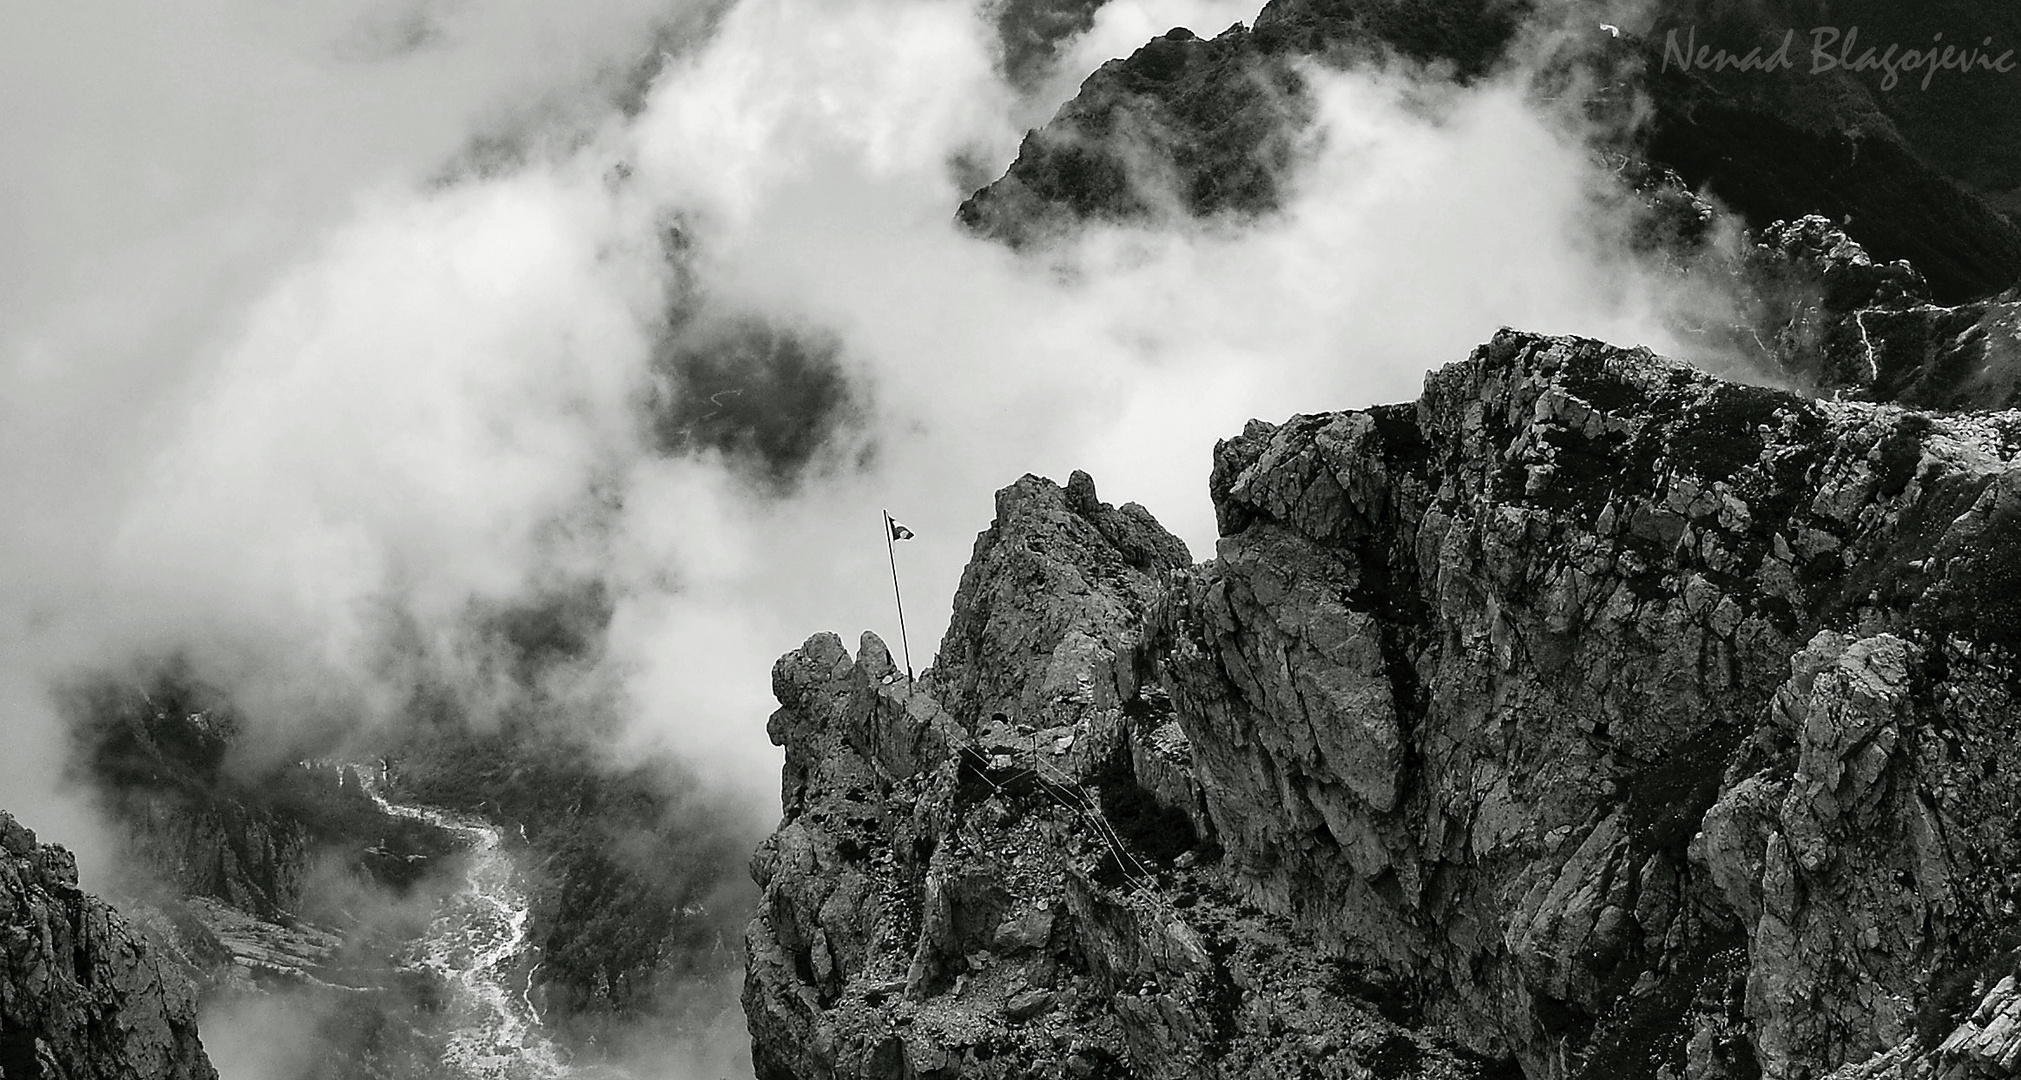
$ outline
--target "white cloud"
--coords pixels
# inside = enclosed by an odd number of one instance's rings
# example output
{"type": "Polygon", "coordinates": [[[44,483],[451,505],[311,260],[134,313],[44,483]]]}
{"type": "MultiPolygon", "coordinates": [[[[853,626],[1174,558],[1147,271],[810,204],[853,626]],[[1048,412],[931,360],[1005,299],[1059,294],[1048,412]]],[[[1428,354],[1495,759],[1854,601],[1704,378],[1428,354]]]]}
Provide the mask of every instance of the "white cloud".
{"type": "Polygon", "coordinates": [[[1208,448],[1248,418],[1409,398],[1425,369],[1457,358],[1503,323],[1665,344],[1657,282],[1599,245],[1586,152],[1504,83],[1431,91],[1390,72],[1312,73],[1321,133],[1284,211],[1250,227],[1094,228],[1070,245],[1022,258],[955,225],[955,155],[1013,146],[1012,95],[994,79],[986,24],[972,9],[918,0],[747,0],[724,19],[710,43],[664,71],[635,120],[612,124],[557,162],[403,195],[380,187],[344,224],[278,276],[179,395],[178,421],[141,455],[99,570],[107,604],[250,668],[370,701],[389,610],[448,655],[471,601],[508,599],[571,570],[609,579],[620,603],[614,674],[630,680],[637,725],[687,752],[726,758],[755,779],[774,761],[761,736],[770,659],[817,628],[895,630],[874,522],[887,504],[923,536],[906,548],[917,659],[925,664],[991,491],[1023,472],[1091,468],[1108,498],[1145,500],[1205,557],[1213,536],[1204,490],[1208,448]],[[657,226],[683,221],[705,304],[833,331],[848,369],[869,386],[878,455],[869,471],[822,474],[783,503],[762,499],[705,462],[666,463],[647,454],[633,423],[665,282],[657,226]]]}
{"type": "MultiPolygon", "coordinates": [[[[468,653],[470,607],[590,575],[608,583],[616,608],[604,670],[628,711],[626,747],[669,746],[769,807],[779,759],[764,737],[772,660],[817,630],[874,627],[900,652],[878,509],[886,506],[919,534],[897,550],[916,666],[926,666],[994,490],[1024,473],[1090,469],[1109,501],[1141,500],[1207,558],[1214,534],[1205,491],[1210,447],[1249,419],[1413,398],[1425,369],[1458,359],[1503,323],[1676,348],[1665,332],[1672,283],[1615,250],[1586,151],[1507,82],[1433,91],[1392,72],[1312,73],[1322,135],[1283,212],[1250,226],[1098,227],[1055,249],[1020,256],[957,227],[961,157],[1005,164],[1045,90],[1023,101],[995,77],[987,20],[973,6],[926,0],[744,0],[659,76],[634,116],[588,112],[590,76],[659,46],[649,29],[702,10],[644,3],[449,5],[374,0],[318,14],[211,0],[201,20],[138,4],[118,26],[50,6],[13,38],[0,88],[56,101],[49,113],[0,121],[3,193],[34,212],[3,238],[0,330],[0,484],[14,515],[0,539],[0,687],[8,706],[0,804],[100,859],[90,814],[61,781],[65,742],[47,679],[180,647],[235,689],[269,731],[335,712],[394,713],[417,665],[455,679],[479,709],[502,689],[468,653]],[[670,280],[661,235],[678,223],[702,307],[831,332],[866,399],[876,452],[865,469],[834,461],[784,498],[762,495],[713,459],[653,455],[637,414],[670,280]],[[497,116],[563,116],[525,164],[440,185],[423,180],[497,116]],[[206,81],[181,78],[200,63],[225,65],[206,81]]],[[[1206,36],[1254,13],[1256,2],[1116,0],[1066,52],[1071,73],[1181,23],[1206,36]]],[[[243,1076],[272,1069],[250,1042],[220,1048],[243,1076]]]]}
{"type": "MultiPolygon", "coordinates": [[[[1393,72],[1312,73],[1322,135],[1283,212],[1250,226],[1098,227],[1064,246],[1020,256],[957,227],[961,156],[1007,162],[1031,106],[996,80],[987,22],[972,6],[927,0],[745,0],[657,79],[636,116],[594,115],[514,169],[439,185],[419,180],[500,108],[578,87],[597,59],[632,57],[661,13],[629,0],[564,13],[539,5],[356,8],[335,22],[274,13],[278,28],[218,0],[222,29],[186,39],[142,16],[175,49],[258,59],[227,81],[228,117],[203,118],[204,98],[172,102],[157,133],[77,105],[70,122],[6,136],[102,168],[151,147],[160,185],[128,207],[126,183],[96,177],[76,191],[26,169],[7,180],[57,217],[8,266],[34,283],[5,334],[0,478],[18,521],[0,540],[0,684],[12,697],[4,801],[56,836],[94,848],[88,815],[56,790],[62,726],[38,692],[46,675],[180,646],[247,695],[255,721],[274,729],[334,710],[392,712],[413,665],[437,665],[481,707],[501,688],[465,655],[470,607],[587,574],[608,582],[616,608],[604,674],[623,688],[629,746],[665,745],[769,801],[779,759],[764,737],[772,660],[816,631],[874,627],[898,646],[879,509],[886,506],[919,534],[899,548],[915,664],[926,666],[993,491],[1024,473],[1090,469],[1109,501],[1141,500],[1207,558],[1214,534],[1205,490],[1210,447],[1249,419],[1412,398],[1425,369],[1458,359],[1503,323],[1667,347],[1668,281],[1609,248],[1594,167],[1582,147],[1506,82],[1431,91],[1393,72]],[[683,230],[700,306],[832,332],[867,399],[876,453],[864,469],[839,461],[782,499],[762,494],[712,460],[655,457],[636,421],[670,277],[660,239],[669,222],[683,230]],[[368,62],[293,51],[339,39],[368,62]],[[113,268],[101,279],[72,273],[86,255],[113,268]],[[463,58],[426,76],[428,55],[463,58]]],[[[1255,5],[1127,0],[1067,51],[1080,66],[1179,22],[1211,35],[1255,5]]],[[[122,37],[109,55],[165,79],[176,67],[122,37]]]]}

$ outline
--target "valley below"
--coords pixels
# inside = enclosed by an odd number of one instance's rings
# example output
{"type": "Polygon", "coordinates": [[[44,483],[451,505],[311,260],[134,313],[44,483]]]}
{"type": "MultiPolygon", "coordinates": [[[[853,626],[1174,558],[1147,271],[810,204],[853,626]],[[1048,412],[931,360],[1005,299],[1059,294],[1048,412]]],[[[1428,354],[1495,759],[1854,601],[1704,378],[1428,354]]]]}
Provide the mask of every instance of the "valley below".
{"type": "Polygon", "coordinates": [[[440,1023],[448,1031],[441,1062],[448,1073],[471,1080],[550,1080],[569,1075],[563,1052],[548,1038],[531,998],[539,958],[529,944],[528,927],[532,913],[522,871],[504,844],[503,830],[478,818],[458,816],[428,807],[393,803],[366,782],[367,793],[388,817],[420,822],[456,838],[463,878],[438,908],[421,937],[399,950],[402,969],[430,974],[445,985],[448,999],[440,1023]]]}
{"type": "MultiPolygon", "coordinates": [[[[710,236],[747,209],[652,209],[651,273],[595,279],[649,335],[553,334],[572,373],[587,339],[643,370],[592,393],[448,380],[474,396],[623,400],[626,468],[588,451],[558,510],[521,537],[531,567],[481,565],[448,601],[401,576],[436,556],[426,527],[384,575],[437,606],[332,606],[365,625],[360,695],[294,716],[202,648],[135,648],[52,676],[63,777],[104,828],[106,875],[85,892],[72,854],[0,811],[0,1080],[1987,1080],[2021,1075],[2021,225],[2021,90],[1889,98],[1855,77],[1651,70],[1667,26],[1747,40],[1831,14],[1906,35],[1913,20],[1887,5],[1276,0],[1213,37],[1175,27],[1098,66],[995,167],[967,147],[935,160],[965,191],[936,210],[978,274],[1002,274],[1026,301],[1155,264],[1168,240],[1202,263],[1249,231],[1292,245],[1312,213],[1344,72],[1399,91],[1395,114],[1445,139],[1467,94],[1508,100],[1577,155],[1582,259],[1661,295],[1637,316],[1696,363],[1633,342],[1508,326],[1428,367],[1414,399],[1375,403],[1340,393],[1223,431],[1189,483],[1212,503],[1212,550],[1194,550],[1136,501],[1105,502],[1089,471],[1003,477],[951,598],[945,633],[918,672],[880,636],[795,627],[747,733],[636,712],[745,702],[768,673],[713,665],[777,630],[742,603],[836,612],[759,533],[787,521],[831,547],[826,505],[882,496],[893,430],[933,426],[879,413],[916,372],[870,380],[863,339],[899,350],[948,326],[849,338],[798,307],[772,321],[709,299],[710,236]],[[719,745],[763,731],[781,764],[777,799],[733,777],[719,745]],[[639,628],[682,603],[719,605],[660,639],[639,628]],[[720,586],[736,574],[777,577],[749,595],[720,586]]],[[[1116,32],[1099,0],[1007,0],[980,9],[993,88],[1031,111],[1085,34],[1116,32]]],[[[648,115],[652,92],[711,66],[656,43],[614,116],[648,115]]],[[[472,423],[532,458],[570,458],[574,427],[472,423]]],[[[500,137],[439,187],[514,178],[536,151],[500,137]]],[[[1389,326],[1343,342],[1328,369],[1409,357],[1389,326]]],[[[628,146],[589,187],[621,203],[659,151],[628,146]]],[[[953,423],[926,476],[958,476],[986,425],[953,423]]],[[[981,373],[976,416],[1049,411],[981,373]]],[[[1972,35],[2021,33],[2006,7],[1948,5],[1972,35]]],[[[993,306],[981,337],[1078,335],[993,306]]],[[[1097,346],[1160,360],[1164,328],[1097,346]]],[[[818,198],[783,233],[843,215],[818,198]]],[[[901,570],[890,513],[876,574],[901,570]]],[[[424,503],[483,485],[454,469],[424,503]]],[[[879,304],[940,317],[938,294],[879,304]]],[[[503,513],[439,529],[506,532],[503,513]]],[[[938,10],[907,32],[942,42],[938,10]]]]}

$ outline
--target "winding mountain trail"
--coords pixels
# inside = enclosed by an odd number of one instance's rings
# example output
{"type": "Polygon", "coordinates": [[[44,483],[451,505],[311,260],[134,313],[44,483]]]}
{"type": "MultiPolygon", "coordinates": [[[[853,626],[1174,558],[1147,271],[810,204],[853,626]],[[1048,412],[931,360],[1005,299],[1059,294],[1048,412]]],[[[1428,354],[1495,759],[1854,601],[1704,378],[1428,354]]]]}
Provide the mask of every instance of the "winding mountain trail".
{"type": "Polygon", "coordinates": [[[526,938],[531,906],[516,865],[503,845],[501,830],[484,820],[431,807],[398,803],[386,798],[375,781],[366,780],[363,788],[387,814],[431,824],[460,838],[468,864],[462,886],[444,902],[423,936],[408,947],[405,962],[440,975],[451,993],[444,1027],[449,1031],[443,1063],[457,1075],[472,1080],[555,1080],[572,1075],[565,1052],[543,1034],[538,1014],[530,1000],[532,947],[526,938]]]}

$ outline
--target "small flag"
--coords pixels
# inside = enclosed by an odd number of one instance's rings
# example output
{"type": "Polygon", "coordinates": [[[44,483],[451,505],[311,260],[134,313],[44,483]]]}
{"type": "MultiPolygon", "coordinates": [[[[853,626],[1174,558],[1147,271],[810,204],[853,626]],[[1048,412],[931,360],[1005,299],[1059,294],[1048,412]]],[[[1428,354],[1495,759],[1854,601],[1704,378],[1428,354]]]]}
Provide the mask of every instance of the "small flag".
{"type": "Polygon", "coordinates": [[[898,613],[902,644],[904,651],[908,681],[914,677],[909,651],[909,639],[906,632],[903,609],[895,558],[895,550],[891,541],[909,540],[913,538],[914,532],[892,518],[887,510],[882,513],[887,527],[887,552],[891,568],[895,603],[898,613]]]}

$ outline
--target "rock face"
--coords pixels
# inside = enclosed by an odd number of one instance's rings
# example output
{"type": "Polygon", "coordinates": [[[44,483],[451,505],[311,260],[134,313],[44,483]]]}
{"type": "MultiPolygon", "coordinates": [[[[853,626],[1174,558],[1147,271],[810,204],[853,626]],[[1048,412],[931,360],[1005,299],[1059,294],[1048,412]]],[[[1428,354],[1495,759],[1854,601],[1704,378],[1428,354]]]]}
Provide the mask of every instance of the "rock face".
{"type": "Polygon", "coordinates": [[[759,1077],[1192,1076],[1210,1060],[1230,1075],[1284,1076],[1317,1062],[1413,1063],[1430,1076],[1482,1076],[1482,1062],[1383,1016],[1382,1008],[1407,1019],[1412,1003],[1356,1000],[1360,968],[1318,953],[1291,922],[1248,905],[1210,868],[1214,849],[1192,830],[1197,800],[1186,741],[1160,691],[1142,683],[1140,631],[1189,553],[1138,507],[1102,505],[1084,473],[1063,488],[1031,476],[998,494],[996,526],[979,539],[936,670],[909,685],[877,637],[865,635],[854,659],[834,635],[818,635],[776,665],[773,686],[782,704],[768,730],[786,748],[785,823],[752,859],[764,896],[750,930],[745,1001],[759,1077]]]}
{"type": "Polygon", "coordinates": [[[74,858],[61,847],[39,845],[34,834],[0,811],[0,1075],[10,1080],[128,1080],[216,1080],[196,1032],[194,991],[172,966],[160,962],[147,942],[104,903],[78,889],[74,858]]]}
{"type": "Polygon", "coordinates": [[[1221,558],[1194,579],[1167,663],[1195,750],[1208,806],[1240,874],[1265,882],[1276,905],[1338,926],[1348,947],[1415,974],[1466,1043],[1511,1049],[1532,1075],[1623,1075],[1650,1068],[1662,1034],[1726,1069],[1754,1057],[1767,1077],[1796,1077],[1861,1058],[1908,1038],[1934,973],[1959,961],[1962,938],[2007,928],[2002,868],[1960,890],[1963,875],[2013,865],[2008,841],[1968,835],[1992,808],[1947,797],[1981,766],[1958,746],[2011,739],[2004,631],[1963,597],[1985,591],[1980,574],[2013,558],[2015,417],[1933,419],[1888,408],[1823,403],[1713,381],[1641,354],[1505,334],[1465,363],[1431,376],[1413,425],[1368,414],[1306,418],[1223,445],[1216,487],[1225,534],[1221,558]],[[1395,713],[1412,736],[1401,755],[1358,755],[1384,769],[1358,778],[1325,760],[1320,738],[1271,746],[1286,705],[1357,684],[1374,704],[1348,709],[1382,746],[1395,713]],[[1352,619],[1359,608],[1386,655],[1321,662],[1310,627],[1352,619]],[[1282,580],[1313,579],[1320,566],[1344,586],[1283,602],[1282,580]],[[1981,703],[1947,715],[1940,702],[1981,703]]]}
{"type": "Polygon", "coordinates": [[[751,927],[746,998],[760,1077],[1235,1076],[1822,1077],[2005,1076],[2021,1056],[2021,842],[2016,660],[2021,634],[2021,414],[1932,414],[1726,383],[1640,350],[1508,332],[1431,377],[1419,403],[1253,424],[1217,448],[1211,485],[1221,533],[1215,560],[1197,566],[1142,513],[1103,507],[1082,475],[1064,490],[1030,476],[1005,490],[963,582],[938,666],[910,685],[871,636],[854,656],[821,634],[776,667],[772,737],[786,747],[785,821],[752,862],[765,895],[751,927]]]}

